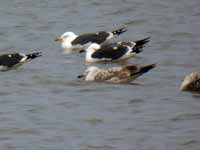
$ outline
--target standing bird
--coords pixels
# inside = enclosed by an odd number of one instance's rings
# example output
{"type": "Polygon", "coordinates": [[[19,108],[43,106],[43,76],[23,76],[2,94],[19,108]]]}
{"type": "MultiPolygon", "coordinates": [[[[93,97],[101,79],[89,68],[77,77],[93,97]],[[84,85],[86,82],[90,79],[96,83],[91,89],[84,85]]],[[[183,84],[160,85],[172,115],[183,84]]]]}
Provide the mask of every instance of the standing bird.
{"type": "Polygon", "coordinates": [[[142,52],[144,45],[150,41],[150,37],[148,37],[141,40],[136,41],[132,42],[125,42],[109,43],[102,45],[97,44],[95,43],[90,45],[86,50],[86,55],[85,60],[88,62],[94,62],[107,61],[118,60],[122,60],[127,59],[134,56],[138,53],[142,52]]]}
{"type": "Polygon", "coordinates": [[[0,55],[0,71],[5,71],[12,70],[17,68],[23,64],[31,60],[41,56],[41,52],[33,52],[35,53],[26,54],[20,53],[16,53],[6,54],[0,55]]]}
{"type": "Polygon", "coordinates": [[[80,78],[86,81],[95,82],[100,82],[117,83],[128,83],[134,80],[145,73],[152,69],[156,66],[155,64],[151,64],[151,65],[142,66],[130,65],[122,67],[114,67],[107,69],[103,69],[93,66],[89,67],[84,73],[78,76],[78,78],[80,78]]]}
{"type": "Polygon", "coordinates": [[[193,73],[192,73],[186,76],[184,80],[181,85],[180,90],[185,91],[191,91],[200,92],[200,73],[195,72],[193,73]]]}
{"type": "Polygon", "coordinates": [[[124,27],[110,32],[104,31],[100,31],[96,33],[90,33],[78,35],[74,34],[76,33],[70,32],[65,32],[64,34],[57,38],[55,38],[55,41],[61,41],[62,43],[62,47],[64,50],[64,52],[69,53],[75,51],[81,51],[87,49],[90,44],[95,43],[100,44],[104,43],[113,38],[120,35],[121,34],[127,31],[128,30],[124,27]]]}

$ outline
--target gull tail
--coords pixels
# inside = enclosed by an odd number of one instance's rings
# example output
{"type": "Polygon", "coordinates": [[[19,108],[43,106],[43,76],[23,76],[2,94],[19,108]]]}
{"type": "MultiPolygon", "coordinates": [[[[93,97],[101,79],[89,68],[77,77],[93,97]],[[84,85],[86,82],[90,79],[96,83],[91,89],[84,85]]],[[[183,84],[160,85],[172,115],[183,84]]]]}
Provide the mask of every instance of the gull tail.
{"type": "Polygon", "coordinates": [[[119,35],[127,31],[126,27],[121,27],[123,28],[120,28],[116,30],[112,31],[113,35],[119,35]]]}
{"type": "Polygon", "coordinates": [[[26,54],[27,58],[27,60],[31,60],[36,58],[42,56],[42,52],[32,52],[34,53],[26,54]]]}
{"type": "Polygon", "coordinates": [[[136,71],[130,73],[132,74],[129,76],[136,78],[144,74],[145,73],[146,73],[150,70],[156,67],[156,64],[151,64],[149,65],[144,66],[137,68],[139,69],[135,72],[136,71]]]}
{"type": "Polygon", "coordinates": [[[148,37],[134,42],[136,45],[133,47],[132,52],[139,53],[143,51],[143,47],[146,46],[144,45],[150,41],[150,37],[148,37]]]}

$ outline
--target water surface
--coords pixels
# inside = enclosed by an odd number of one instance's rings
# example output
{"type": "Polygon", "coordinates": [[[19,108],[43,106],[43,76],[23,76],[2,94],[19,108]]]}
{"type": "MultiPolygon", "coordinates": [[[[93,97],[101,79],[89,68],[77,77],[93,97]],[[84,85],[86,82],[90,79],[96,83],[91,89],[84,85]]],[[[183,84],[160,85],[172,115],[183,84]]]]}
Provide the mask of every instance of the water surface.
{"type": "MultiPolygon", "coordinates": [[[[0,149],[5,150],[117,150],[169,150],[173,149],[180,150],[199,150],[200,144],[200,99],[198,94],[179,91],[179,87],[185,75],[195,71],[199,71],[200,47],[200,20],[200,0],[182,0],[172,1],[156,0],[152,1],[146,0],[87,0],[83,1],[77,0],[56,0],[52,1],[44,0],[11,0],[1,2],[0,9],[0,47],[1,53],[16,52],[23,52],[27,53],[37,50],[43,51],[43,57],[33,61],[14,71],[0,73],[0,142],[0,149]],[[55,37],[66,31],[73,31],[79,34],[83,33],[114,29],[126,25],[129,31],[115,40],[136,40],[151,35],[151,42],[137,58],[129,60],[129,63],[143,64],[158,63],[157,68],[135,81],[140,84],[124,84],[120,85],[92,83],[88,84],[77,80],[76,76],[84,70],[88,65],[84,63],[84,54],[70,55],[63,55],[59,44],[52,41],[55,37]]],[[[108,67],[120,65],[119,64],[99,64],[100,67],[108,67]]]]}

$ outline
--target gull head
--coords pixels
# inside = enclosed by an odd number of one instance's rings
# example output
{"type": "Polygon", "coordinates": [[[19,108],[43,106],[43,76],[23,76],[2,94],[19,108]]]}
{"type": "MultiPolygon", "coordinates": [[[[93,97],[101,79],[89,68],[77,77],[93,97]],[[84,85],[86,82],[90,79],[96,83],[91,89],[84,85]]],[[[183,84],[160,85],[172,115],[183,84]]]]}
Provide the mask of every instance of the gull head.
{"type": "Polygon", "coordinates": [[[87,49],[86,51],[95,51],[99,49],[100,49],[100,45],[96,43],[92,43],[87,49]]]}
{"type": "Polygon", "coordinates": [[[87,81],[89,81],[92,80],[90,81],[94,80],[95,76],[99,71],[100,69],[98,67],[94,66],[90,66],[90,67],[86,69],[84,73],[76,77],[81,78],[83,78],[87,81]]]}
{"type": "Polygon", "coordinates": [[[87,74],[99,71],[99,68],[95,66],[90,66],[90,67],[86,69],[85,73],[87,76],[87,74]]]}
{"type": "Polygon", "coordinates": [[[65,32],[65,33],[61,35],[61,36],[54,39],[54,41],[62,41],[60,42],[67,40],[72,40],[76,38],[77,36],[75,33],[71,32],[65,32]]]}

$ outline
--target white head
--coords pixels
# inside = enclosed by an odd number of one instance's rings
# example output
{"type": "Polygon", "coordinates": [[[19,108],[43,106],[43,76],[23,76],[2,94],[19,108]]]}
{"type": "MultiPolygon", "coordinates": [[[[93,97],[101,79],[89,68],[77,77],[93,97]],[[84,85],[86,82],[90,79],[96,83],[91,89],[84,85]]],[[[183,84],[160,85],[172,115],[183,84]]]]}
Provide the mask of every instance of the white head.
{"type": "Polygon", "coordinates": [[[100,69],[99,68],[95,66],[90,66],[92,67],[87,68],[84,73],[84,74],[78,76],[78,78],[85,78],[86,81],[94,81],[95,79],[96,74],[98,73],[100,69]]]}
{"type": "Polygon", "coordinates": [[[95,43],[94,43],[90,45],[86,50],[85,60],[88,62],[95,62],[96,61],[93,57],[92,59],[92,54],[99,49],[100,49],[100,45],[95,43]]]}
{"type": "Polygon", "coordinates": [[[95,51],[101,48],[101,46],[100,45],[96,43],[92,43],[87,49],[86,51],[89,51],[87,52],[91,51],[95,51]]]}
{"type": "Polygon", "coordinates": [[[76,34],[72,32],[65,32],[65,33],[60,36],[64,38],[75,36],[76,36],[76,34]]]}
{"type": "Polygon", "coordinates": [[[96,72],[99,71],[99,68],[95,66],[91,66],[87,68],[85,72],[86,75],[90,73],[96,72]]]}
{"type": "Polygon", "coordinates": [[[96,76],[100,69],[99,68],[95,66],[92,66],[88,68],[85,72],[86,75],[85,80],[88,81],[94,81],[96,76]]]}
{"type": "Polygon", "coordinates": [[[77,36],[75,33],[71,32],[66,32],[59,37],[54,40],[56,41],[70,41],[74,40],[77,36]]]}

